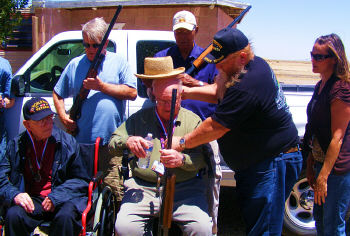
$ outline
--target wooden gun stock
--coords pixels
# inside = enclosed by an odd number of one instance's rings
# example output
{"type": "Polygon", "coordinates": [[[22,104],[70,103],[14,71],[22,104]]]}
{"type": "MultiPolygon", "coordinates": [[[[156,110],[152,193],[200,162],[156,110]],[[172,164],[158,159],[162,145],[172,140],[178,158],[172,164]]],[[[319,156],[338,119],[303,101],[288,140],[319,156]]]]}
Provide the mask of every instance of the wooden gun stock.
{"type": "MultiPolygon", "coordinates": [[[[211,42],[211,44],[198,56],[199,57],[195,59],[190,68],[189,68],[184,72],[193,77],[197,71],[198,72],[200,70],[201,66],[205,64],[206,63],[204,59],[212,50],[213,47],[211,42]]],[[[231,28],[233,27],[240,22],[246,13],[250,10],[251,6],[249,6],[243,10],[238,17],[237,17],[225,28],[231,28]]]]}
{"type": "MultiPolygon", "coordinates": [[[[105,34],[100,44],[93,60],[85,77],[86,78],[96,78],[98,69],[103,60],[105,55],[102,52],[110,33],[113,28],[113,27],[122,8],[122,7],[123,6],[119,5],[114,16],[113,17],[105,34]]],[[[78,94],[74,99],[74,101],[71,109],[70,110],[70,120],[71,118],[74,122],[75,121],[79,119],[81,115],[81,111],[84,100],[86,99],[88,95],[90,90],[89,89],[85,89],[82,84],[78,94]]],[[[78,129],[77,128],[73,134],[74,135],[78,134],[78,129]]]]}
{"type": "Polygon", "coordinates": [[[166,182],[167,180],[165,192],[166,190],[166,195],[164,201],[164,207],[163,224],[163,228],[167,227],[166,228],[168,229],[171,228],[172,217],[172,213],[173,209],[174,201],[175,188],[176,178],[175,174],[171,173],[169,173],[166,180],[166,182]]]}

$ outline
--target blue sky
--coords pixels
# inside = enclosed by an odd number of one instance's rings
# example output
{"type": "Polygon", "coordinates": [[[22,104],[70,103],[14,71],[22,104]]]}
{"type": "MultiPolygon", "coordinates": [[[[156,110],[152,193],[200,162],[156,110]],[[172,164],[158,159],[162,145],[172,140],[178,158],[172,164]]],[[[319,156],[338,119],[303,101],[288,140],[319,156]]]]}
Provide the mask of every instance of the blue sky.
{"type": "Polygon", "coordinates": [[[246,0],[244,2],[252,5],[252,7],[243,20],[237,28],[244,32],[252,44],[256,55],[269,59],[292,60],[310,60],[310,52],[315,40],[319,36],[334,33],[338,34],[343,41],[348,59],[350,59],[350,0],[335,0],[333,1],[321,0],[246,0]]]}

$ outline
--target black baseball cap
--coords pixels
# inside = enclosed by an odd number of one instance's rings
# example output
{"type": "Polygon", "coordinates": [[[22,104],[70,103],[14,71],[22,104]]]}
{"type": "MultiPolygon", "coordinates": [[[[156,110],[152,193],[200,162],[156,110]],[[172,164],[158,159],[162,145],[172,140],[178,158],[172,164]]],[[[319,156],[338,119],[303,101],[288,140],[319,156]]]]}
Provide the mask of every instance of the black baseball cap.
{"type": "Polygon", "coordinates": [[[249,42],[247,37],[239,30],[234,28],[224,28],[216,33],[213,40],[213,48],[211,52],[204,59],[207,63],[215,64],[221,61],[230,54],[238,51],[243,49],[247,46],[249,42]]]}
{"type": "Polygon", "coordinates": [[[37,121],[42,119],[50,115],[54,114],[54,113],[51,109],[49,103],[44,98],[38,97],[34,97],[27,101],[23,107],[23,116],[25,120],[32,120],[37,121]]]}

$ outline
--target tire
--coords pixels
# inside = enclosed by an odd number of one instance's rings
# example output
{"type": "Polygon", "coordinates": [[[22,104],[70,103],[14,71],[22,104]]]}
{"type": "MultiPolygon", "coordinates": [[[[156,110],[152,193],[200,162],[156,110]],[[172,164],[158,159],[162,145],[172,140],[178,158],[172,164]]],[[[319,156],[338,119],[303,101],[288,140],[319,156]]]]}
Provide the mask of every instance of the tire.
{"type": "Polygon", "coordinates": [[[116,200],[115,196],[109,187],[105,187],[105,188],[102,193],[102,197],[103,201],[101,209],[100,218],[100,228],[97,234],[98,236],[113,235],[114,235],[114,226],[116,218],[116,200]]]}
{"type": "Polygon", "coordinates": [[[285,203],[285,208],[284,221],[283,234],[288,236],[293,235],[316,235],[315,220],[314,222],[313,215],[314,193],[307,181],[306,172],[303,170],[298,180],[294,186],[290,195],[285,203]]]}

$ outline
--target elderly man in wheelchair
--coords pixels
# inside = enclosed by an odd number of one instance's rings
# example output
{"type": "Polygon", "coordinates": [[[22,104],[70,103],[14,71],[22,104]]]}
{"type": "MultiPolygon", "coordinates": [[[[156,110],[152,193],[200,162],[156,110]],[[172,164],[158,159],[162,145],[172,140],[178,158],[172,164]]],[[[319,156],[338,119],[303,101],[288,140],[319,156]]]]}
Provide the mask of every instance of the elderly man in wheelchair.
{"type": "Polygon", "coordinates": [[[79,147],[74,138],[53,125],[53,113],[47,101],[42,98],[32,98],[23,106],[24,125],[27,130],[9,142],[5,156],[0,159],[0,204],[6,207],[5,226],[5,235],[29,235],[39,225],[45,221],[51,221],[48,235],[78,235],[81,230],[81,215],[86,206],[89,176],[79,152],[79,147]]]}

